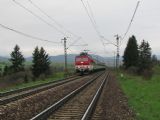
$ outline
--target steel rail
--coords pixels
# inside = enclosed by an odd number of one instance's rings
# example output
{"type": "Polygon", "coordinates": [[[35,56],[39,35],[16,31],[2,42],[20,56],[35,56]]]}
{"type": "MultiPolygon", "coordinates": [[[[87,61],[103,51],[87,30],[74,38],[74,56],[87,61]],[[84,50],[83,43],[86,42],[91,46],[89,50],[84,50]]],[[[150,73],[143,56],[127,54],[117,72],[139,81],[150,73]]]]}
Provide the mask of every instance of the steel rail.
{"type": "Polygon", "coordinates": [[[63,98],[61,99],[57,102],[40,113],[34,117],[29,120],[45,120],[54,112],[60,107],[62,106],[68,101],[76,95],[81,91],[84,89],[98,78],[104,73],[102,73],[100,74],[89,81],[80,87],[70,93],[63,98]]]}
{"type": "Polygon", "coordinates": [[[11,97],[7,96],[3,98],[0,98],[0,105],[4,105],[11,102],[24,98],[28,96],[30,96],[37,93],[41,92],[45,90],[51,89],[51,88],[59,86],[66,83],[71,82],[78,79],[79,78],[72,78],[74,79],[69,80],[71,79],[67,80],[63,80],[58,82],[56,82],[50,85],[39,87],[41,88],[36,88],[34,89],[33,87],[33,90],[28,90],[28,92],[26,91],[21,91],[25,93],[19,94],[17,92],[17,95],[12,94],[14,95],[12,96],[11,94],[11,97]]]}
{"type": "Polygon", "coordinates": [[[109,72],[105,77],[101,84],[94,97],[87,109],[83,116],[81,120],[90,120],[92,114],[94,109],[95,108],[99,98],[102,92],[104,86],[107,81],[108,83],[109,72]]]}
{"type": "Polygon", "coordinates": [[[32,89],[44,86],[55,83],[68,79],[74,78],[78,76],[72,76],[70,77],[69,77],[57,80],[46,83],[33,86],[22,88],[14,90],[12,90],[5,92],[0,92],[0,97],[4,97],[9,95],[18,93],[32,89]]]}

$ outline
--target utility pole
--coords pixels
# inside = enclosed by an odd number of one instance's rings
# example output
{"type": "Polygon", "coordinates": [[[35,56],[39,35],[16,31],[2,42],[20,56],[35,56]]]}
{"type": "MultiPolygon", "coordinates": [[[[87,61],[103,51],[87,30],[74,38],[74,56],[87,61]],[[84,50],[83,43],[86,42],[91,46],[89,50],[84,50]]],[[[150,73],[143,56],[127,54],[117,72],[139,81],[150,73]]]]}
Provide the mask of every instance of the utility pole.
{"type": "Polygon", "coordinates": [[[120,36],[117,34],[116,36],[115,34],[116,40],[117,51],[116,60],[116,67],[118,70],[119,66],[119,56],[120,58],[119,51],[119,44],[120,46],[119,41],[120,36]]]}
{"type": "Polygon", "coordinates": [[[66,76],[68,72],[67,65],[67,45],[66,47],[67,38],[65,36],[64,39],[61,40],[64,41],[64,52],[65,62],[65,66],[64,70],[65,72],[65,76],[66,76]]]}

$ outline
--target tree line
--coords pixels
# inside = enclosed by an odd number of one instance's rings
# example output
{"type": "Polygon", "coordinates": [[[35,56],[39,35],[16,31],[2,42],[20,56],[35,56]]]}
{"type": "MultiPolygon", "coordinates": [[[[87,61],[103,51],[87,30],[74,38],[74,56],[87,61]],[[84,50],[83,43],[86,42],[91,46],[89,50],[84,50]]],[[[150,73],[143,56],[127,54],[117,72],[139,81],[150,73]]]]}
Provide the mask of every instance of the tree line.
{"type": "Polygon", "coordinates": [[[148,42],[144,40],[143,40],[139,46],[137,43],[137,41],[135,36],[133,34],[133,36],[129,38],[127,45],[127,47],[125,49],[123,57],[123,67],[127,70],[137,74],[143,75],[145,77],[151,77],[152,73],[152,69],[155,64],[158,64],[158,60],[156,56],[157,55],[152,55],[151,47],[150,46],[148,42]]]}
{"type": "MultiPolygon", "coordinates": [[[[50,64],[51,64],[49,56],[46,52],[43,47],[39,48],[38,45],[34,50],[32,54],[32,59],[33,57],[32,63],[31,70],[34,77],[34,79],[39,77],[41,74],[48,75],[50,74],[50,64]]],[[[11,58],[9,60],[11,63],[12,64],[8,66],[8,65],[5,66],[3,72],[3,76],[5,76],[11,74],[20,72],[25,70],[25,66],[24,64],[26,60],[25,59],[21,51],[20,52],[20,47],[17,45],[16,45],[10,55],[11,58]]]]}

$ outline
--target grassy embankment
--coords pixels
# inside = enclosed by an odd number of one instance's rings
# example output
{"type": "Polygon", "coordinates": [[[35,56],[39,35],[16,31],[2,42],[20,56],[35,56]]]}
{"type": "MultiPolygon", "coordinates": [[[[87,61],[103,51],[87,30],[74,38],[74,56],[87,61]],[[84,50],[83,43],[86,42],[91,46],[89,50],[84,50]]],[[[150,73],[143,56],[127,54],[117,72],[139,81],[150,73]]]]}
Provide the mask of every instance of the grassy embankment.
{"type": "Polygon", "coordinates": [[[131,108],[135,111],[136,117],[137,120],[160,120],[160,66],[156,66],[155,68],[154,66],[154,73],[153,77],[149,80],[144,80],[142,77],[138,76],[129,75],[123,72],[124,76],[125,77],[121,77],[120,73],[118,74],[118,78],[124,92],[127,96],[129,100],[129,104],[131,108]]]}

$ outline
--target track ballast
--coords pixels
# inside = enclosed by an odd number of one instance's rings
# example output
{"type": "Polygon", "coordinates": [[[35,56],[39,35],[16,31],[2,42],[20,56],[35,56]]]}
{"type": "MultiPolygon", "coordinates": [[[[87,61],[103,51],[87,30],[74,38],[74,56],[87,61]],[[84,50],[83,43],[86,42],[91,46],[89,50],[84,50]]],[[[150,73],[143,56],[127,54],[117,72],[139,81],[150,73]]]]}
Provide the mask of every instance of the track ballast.
{"type": "Polygon", "coordinates": [[[101,74],[97,76],[93,79],[88,82],[84,85],[74,91],[66,96],[62,99],[45,110],[30,120],[39,120],[46,119],[51,120],[58,119],[62,120],[63,119],[67,120],[78,119],[76,120],[81,119],[85,120],[89,118],[90,117],[92,112],[92,111],[90,110],[96,106],[96,103],[100,95],[104,85],[108,79],[108,72],[105,72],[105,74],[101,74]],[[88,111],[90,112],[87,112],[88,111]]]}

